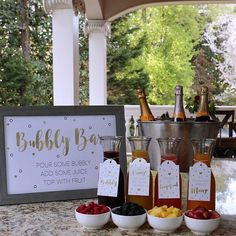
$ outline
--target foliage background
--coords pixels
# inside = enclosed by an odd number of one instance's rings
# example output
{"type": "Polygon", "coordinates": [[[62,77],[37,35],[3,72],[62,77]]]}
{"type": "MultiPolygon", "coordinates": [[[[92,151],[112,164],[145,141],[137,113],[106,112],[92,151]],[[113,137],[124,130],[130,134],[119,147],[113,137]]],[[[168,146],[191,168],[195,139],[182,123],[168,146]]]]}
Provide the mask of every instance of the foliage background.
{"type": "MultiPolygon", "coordinates": [[[[174,91],[176,84],[184,85],[185,100],[189,104],[200,89],[200,85],[206,84],[210,90],[210,96],[217,104],[224,105],[228,104],[234,94],[230,94],[223,100],[221,96],[230,85],[229,80],[235,80],[234,75],[226,82],[222,77],[222,72],[219,68],[219,62],[225,62],[225,55],[216,52],[207,41],[205,36],[210,24],[214,23],[222,12],[234,15],[235,10],[234,6],[220,7],[216,5],[192,5],[180,6],[164,6],[142,9],[128,14],[112,22],[112,34],[108,42],[108,104],[137,104],[136,89],[143,87],[148,95],[148,102],[152,104],[174,104],[174,91]]],[[[33,0],[1,0],[0,5],[0,105],[53,105],[52,94],[52,17],[44,12],[41,1],[33,0]]],[[[86,19],[81,15],[80,20],[80,89],[80,104],[88,104],[88,40],[83,33],[83,29],[86,19]]],[[[222,37],[217,37],[214,41],[219,48],[223,47],[222,37]]],[[[226,24],[215,27],[217,33],[227,30],[226,24]]]]}
{"type": "Polygon", "coordinates": [[[0,2],[0,54],[0,105],[39,105],[52,104],[52,64],[51,47],[52,43],[51,30],[51,17],[45,14],[40,3],[36,0],[32,1],[26,1],[4,0],[0,2]]]}

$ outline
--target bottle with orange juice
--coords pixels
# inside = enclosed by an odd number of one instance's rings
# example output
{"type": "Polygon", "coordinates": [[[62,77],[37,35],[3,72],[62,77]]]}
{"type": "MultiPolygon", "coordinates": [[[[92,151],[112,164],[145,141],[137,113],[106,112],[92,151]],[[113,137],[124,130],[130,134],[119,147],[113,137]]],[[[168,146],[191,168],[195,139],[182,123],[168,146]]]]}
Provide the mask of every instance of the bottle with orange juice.
{"type": "Polygon", "coordinates": [[[215,179],[210,167],[213,152],[215,144],[215,139],[193,139],[191,141],[193,149],[194,155],[194,164],[191,168],[190,166],[189,177],[187,203],[187,210],[193,209],[198,206],[202,206],[210,210],[215,210],[215,179]]]}
{"type": "Polygon", "coordinates": [[[132,161],[129,166],[129,171],[127,177],[127,187],[126,200],[132,202],[136,203],[148,210],[153,207],[153,183],[148,156],[148,149],[151,139],[150,137],[138,136],[133,136],[128,138],[131,148],[132,154],[132,161]]]}

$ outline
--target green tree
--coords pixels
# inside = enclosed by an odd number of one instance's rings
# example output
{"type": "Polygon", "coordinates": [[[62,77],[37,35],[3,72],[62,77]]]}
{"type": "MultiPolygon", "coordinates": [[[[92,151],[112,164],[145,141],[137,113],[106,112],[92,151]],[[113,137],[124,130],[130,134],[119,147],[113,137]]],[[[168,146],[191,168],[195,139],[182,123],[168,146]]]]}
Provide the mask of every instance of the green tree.
{"type": "Polygon", "coordinates": [[[194,47],[200,42],[204,27],[198,6],[167,6],[165,7],[156,7],[144,9],[131,13],[112,23],[112,38],[109,44],[108,65],[108,87],[109,103],[137,104],[137,100],[134,92],[137,87],[144,87],[148,95],[148,101],[152,104],[174,104],[174,89],[177,84],[182,84],[185,88],[184,92],[188,94],[195,72],[191,59],[198,54],[194,47]]]}
{"type": "Polygon", "coordinates": [[[140,28],[133,24],[130,19],[134,13],[132,13],[116,20],[112,24],[112,35],[110,41],[109,39],[108,48],[108,103],[113,104],[137,104],[137,97],[136,90],[141,87],[143,88],[147,88],[149,81],[148,75],[144,70],[144,66],[140,64],[135,64],[136,59],[141,55],[147,39],[146,35],[139,35],[140,28]]]}
{"type": "MultiPolygon", "coordinates": [[[[220,94],[225,87],[219,77],[219,73],[212,60],[216,55],[206,47],[201,39],[207,23],[219,14],[219,10],[213,6],[210,10],[205,7],[195,6],[175,6],[155,7],[139,10],[128,14],[112,22],[112,35],[108,43],[108,103],[117,104],[137,104],[136,89],[143,86],[148,95],[148,101],[153,104],[174,104],[174,88],[176,84],[183,84],[185,96],[187,96],[193,80],[193,87],[203,79],[209,79],[209,84],[213,85],[215,94],[220,94]]],[[[0,105],[39,105],[52,104],[52,18],[44,12],[41,1],[33,0],[1,0],[0,5],[0,105]]],[[[88,40],[82,32],[85,18],[81,16],[80,21],[80,101],[82,105],[88,103],[88,40]]]]}
{"type": "Polygon", "coordinates": [[[35,105],[52,104],[52,77],[51,34],[51,17],[45,14],[41,2],[34,0],[29,1],[25,0],[18,1],[14,0],[4,0],[0,2],[0,39],[1,45],[0,58],[0,101],[1,105],[35,105]]]}
{"type": "Polygon", "coordinates": [[[176,85],[180,84],[184,86],[184,93],[187,94],[195,72],[191,62],[191,60],[196,53],[194,47],[198,42],[202,33],[201,19],[197,6],[169,6],[167,7],[159,7],[147,9],[147,20],[145,24],[145,33],[148,34],[149,40],[149,45],[146,49],[145,53],[143,56],[143,63],[146,62],[146,70],[150,76],[149,97],[149,102],[155,104],[173,104],[175,100],[174,97],[174,90],[176,85]]]}
{"type": "MultiPolygon", "coordinates": [[[[217,18],[221,15],[224,15],[232,11],[234,8],[227,6],[221,8],[217,5],[209,5],[200,10],[201,14],[202,20],[204,26],[204,32],[202,36],[202,40],[195,46],[195,50],[198,54],[192,58],[192,63],[195,69],[195,74],[190,91],[191,96],[186,99],[187,104],[187,108],[192,112],[196,111],[199,103],[194,99],[196,95],[200,93],[201,87],[202,85],[206,85],[209,89],[209,93],[210,109],[213,113],[215,108],[214,105],[223,105],[223,99],[216,99],[220,95],[224,93],[228,86],[227,82],[222,78],[222,74],[216,62],[223,62],[224,58],[222,54],[213,51],[214,47],[209,43],[209,39],[211,35],[209,33],[209,27],[211,30],[211,24],[217,22],[217,18]]],[[[219,34],[212,40],[216,46],[220,46],[224,40],[222,38],[223,33],[220,31],[225,30],[217,26],[216,28],[214,25],[213,29],[219,34]]],[[[225,26],[227,25],[221,23],[225,26]]]]}

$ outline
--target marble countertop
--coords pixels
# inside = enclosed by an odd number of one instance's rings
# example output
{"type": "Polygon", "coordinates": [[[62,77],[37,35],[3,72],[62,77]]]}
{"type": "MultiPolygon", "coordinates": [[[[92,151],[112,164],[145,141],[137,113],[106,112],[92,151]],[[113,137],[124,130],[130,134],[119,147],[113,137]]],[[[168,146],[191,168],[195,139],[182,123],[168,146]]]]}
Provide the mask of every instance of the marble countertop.
{"type": "MultiPolygon", "coordinates": [[[[74,214],[75,208],[83,201],[75,200],[76,201],[55,202],[41,203],[6,206],[0,208],[0,235],[3,236],[31,235],[36,236],[41,235],[46,236],[53,235],[57,236],[62,235],[80,235],[89,236],[102,235],[107,236],[114,235],[112,236],[127,235],[158,235],[147,223],[141,227],[138,231],[134,232],[121,231],[110,221],[103,229],[99,230],[89,231],[80,226],[76,220],[74,214]]],[[[218,229],[212,235],[236,235],[236,215],[222,215],[221,223],[218,229]]],[[[174,233],[171,235],[193,235],[190,231],[184,224],[174,233]]]]}
{"type": "MultiPolygon", "coordinates": [[[[65,201],[25,204],[4,206],[0,206],[0,235],[3,236],[31,235],[35,236],[40,235],[46,236],[57,235],[55,236],[64,235],[78,235],[91,236],[102,235],[106,236],[135,235],[139,236],[144,235],[159,235],[147,223],[141,227],[138,231],[134,232],[121,231],[110,221],[102,230],[89,231],[80,226],[76,220],[74,214],[76,207],[88,200],[74,200],[72,201],[65,201]]],[[[236,160],[219,160],[213,160],[212,165],[213,170],[216,180],[217,195],[216,206],[217,210],[222,214],[221,222],[219,228],[211,235],[236,235],[236,160]]],[[[176,232],[170,235],[193,235],[187,227],[183,224],[176,232]]]]}

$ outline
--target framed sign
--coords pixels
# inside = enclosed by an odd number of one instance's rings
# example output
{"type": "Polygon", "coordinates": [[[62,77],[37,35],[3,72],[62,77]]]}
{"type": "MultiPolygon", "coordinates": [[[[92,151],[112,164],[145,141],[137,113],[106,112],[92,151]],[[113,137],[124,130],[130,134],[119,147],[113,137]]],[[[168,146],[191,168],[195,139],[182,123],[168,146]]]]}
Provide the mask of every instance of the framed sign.
{"type": "Polygon", "coordinates": [[[121,167],[126,172],[125,133],[124,106],[98,106],[64,107],[56,106],[54,107],[0,107],[0,204],[0,205],[49,201],[64,200],[96,197],[98,178],[98,171],[99,165],[103,160],[103,152],[99,140],[99,136],[108,135],[114,135],[123,136],[120,155],[121,167]]]}

